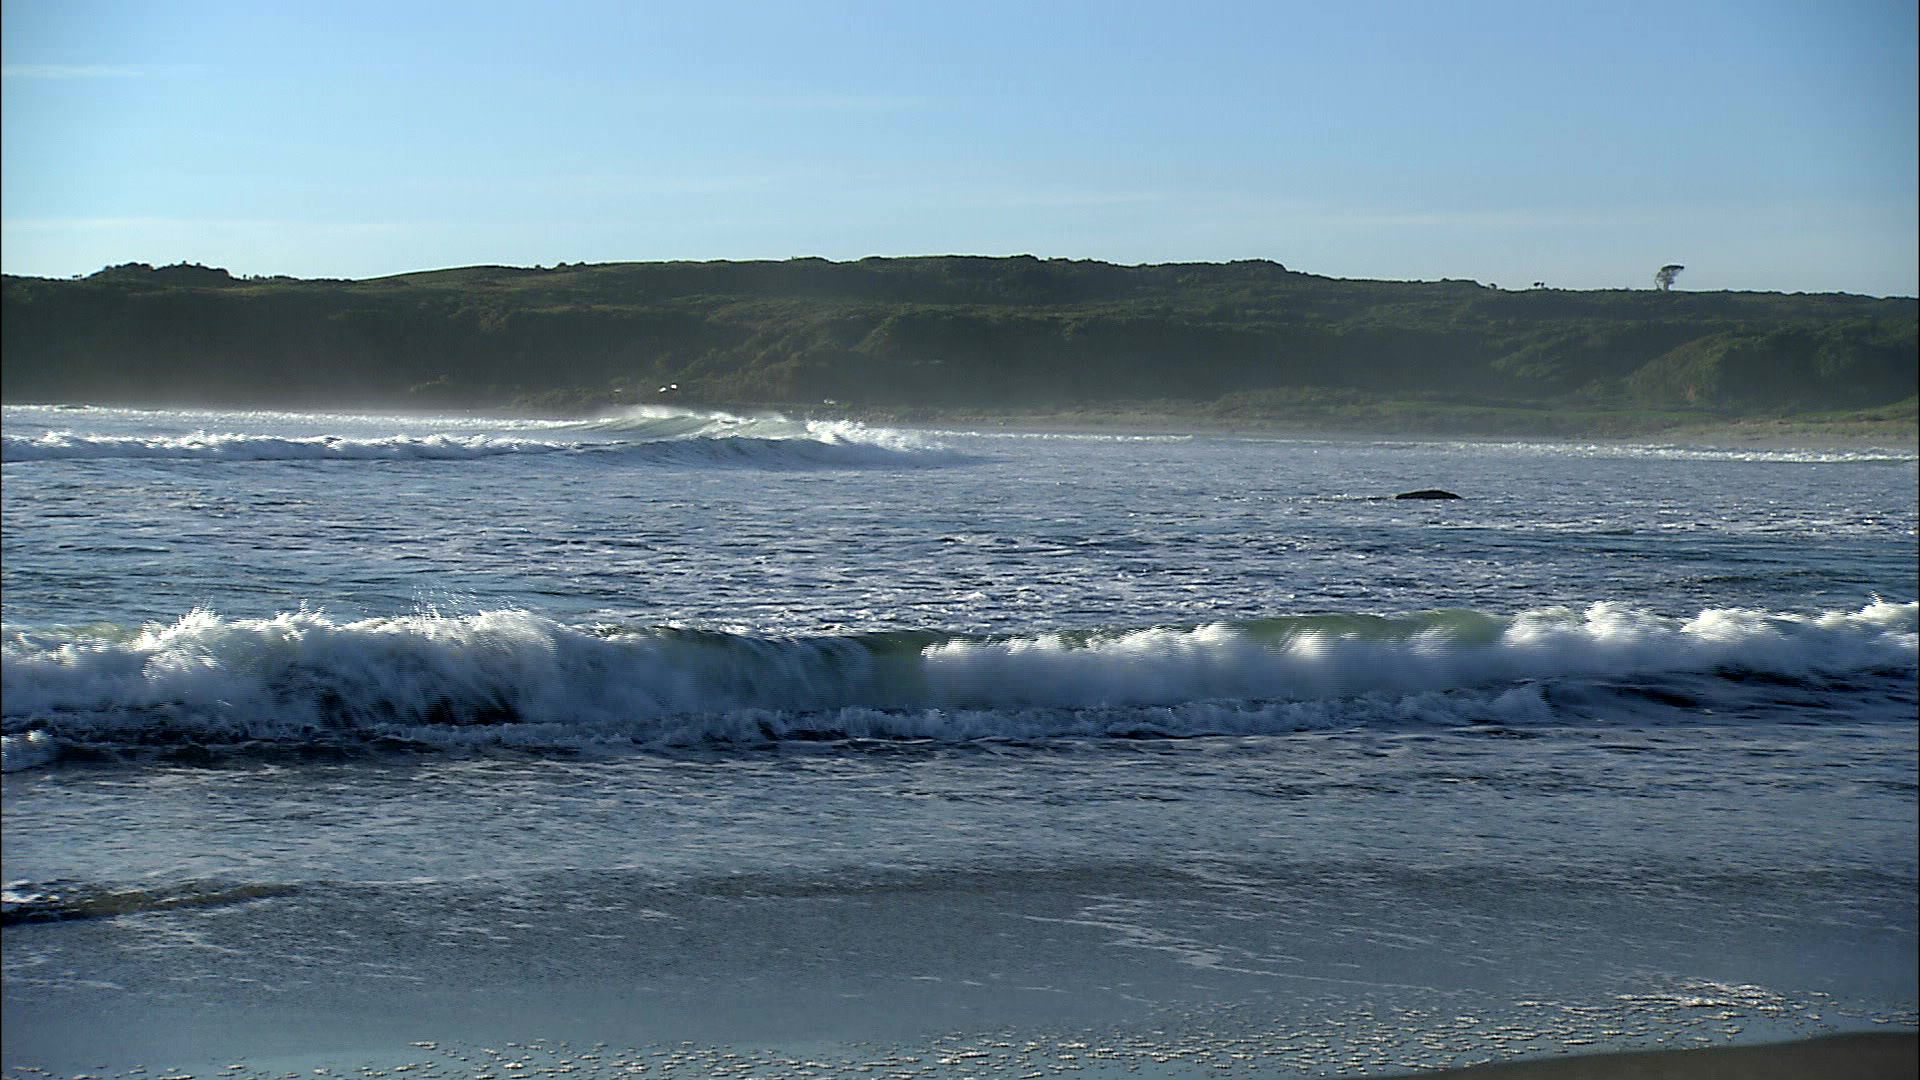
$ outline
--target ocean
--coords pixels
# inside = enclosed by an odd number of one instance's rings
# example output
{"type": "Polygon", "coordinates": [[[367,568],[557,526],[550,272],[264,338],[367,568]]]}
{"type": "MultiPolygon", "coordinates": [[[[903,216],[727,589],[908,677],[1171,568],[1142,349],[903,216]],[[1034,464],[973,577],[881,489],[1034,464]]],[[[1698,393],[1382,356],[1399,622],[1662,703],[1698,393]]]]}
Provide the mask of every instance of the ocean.
{"type": "Polygon", "coordinates": [[[584,420],[8,405],[4,411],[4,1066],[8,1076],[995,1076],[1378,1075],[1605,1049],[1700,1046],[1916,1026],[1917,466],[1911,449],[1824,451],[1699,446],[892,429],[851,422],[654,407],[584,420]],[[1433,487],[1460,499],[1394,499],[1433,487]]]}

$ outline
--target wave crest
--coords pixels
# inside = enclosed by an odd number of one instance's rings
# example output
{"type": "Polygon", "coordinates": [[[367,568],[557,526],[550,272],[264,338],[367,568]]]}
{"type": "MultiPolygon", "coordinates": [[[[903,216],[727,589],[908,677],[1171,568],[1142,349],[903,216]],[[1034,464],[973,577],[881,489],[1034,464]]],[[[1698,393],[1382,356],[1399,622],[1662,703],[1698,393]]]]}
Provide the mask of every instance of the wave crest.
{"type": "Polygon", "coordinates": [[[400,434],[366,437],[332,435],[288,436],[202,430],[184,434],[116,435],[63,430],[5,436],[0,458],[8,463],[139,458],[233,462],[316,461],[470,460],[516,454],[612,455],[648,463],[716,467],[809,468],[905,467],[961,463],[967,458],[920,434],[838,420],[792,420],[773,414],[753,417],[678,409],[642,408],[587,422],[548,425],[538,432],[400,434]]]}
{"type": "Polygon", "coordinates": [[[600,629],[566,626],[525,611],[336,622],[315,610],[233,621],[207,610],[118,634],[13,633],[5,643],[2,703],[8,769],[42,764],[63,751],[251,745],[292,747],[655,746],[857,737],[965,739],[1141,733],[1179,735],[1444,719],[1448,724],[1547,719],[1574,700],[1648,701],[1688,715],[1726,714],[1786,687],[1880,673],[1911,682],[1916,666],[1920,604],[1876,602],[1859,610],[1810,616],[1715,608],[1681,620],[1609,602],[1501,616],[1454,611],[1404,617],[1308,616],[1243,623],[986,637],[930,632],[773,637],[668,628],[600,629]],[[1552,693],[1576,684],[1606,692],[1552,693]]]}

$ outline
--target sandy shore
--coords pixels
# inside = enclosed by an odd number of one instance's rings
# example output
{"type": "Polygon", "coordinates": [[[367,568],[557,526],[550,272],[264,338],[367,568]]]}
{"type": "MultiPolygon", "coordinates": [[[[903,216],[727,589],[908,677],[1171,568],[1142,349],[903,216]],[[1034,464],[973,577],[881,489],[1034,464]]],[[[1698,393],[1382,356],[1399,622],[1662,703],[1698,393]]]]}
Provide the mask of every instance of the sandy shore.
{"type": "Polygon", "coordinates": [[[1920,1068],[1920,1039],[1913,1031],[1837,1035],[1779,1044],[1610,1054],[1548,1060],[1490,1064],[1420,1075],[1431,1077],[1457,1077],[1466,1080],[1736,1080],[1806,1080],[1829,1077],[1856,1080],[1907,1080],[1920,1068]]]}
{"type": "Polygon", "coordinates": [[[1913,453],[1920,450],[1920,424],[1904,421],[1822,423],[1809,421],[1753,420],[1619,434],[1592,432],[1549,432],[1405,429],[1385,431],[1291,419],[1252,417],[1228,418],[1145,411],[1076,411],[991,415],[954,411],[919,410],[899,413],[884,411],[850,413],[845,418],[883,426],[1045,434],[1228,435],[1337,441],[1372,441],[1384,438],[1417,441],[1531,442],[1636,445],[1678,445],[1737,449],[1839,452],[1876,450],[1913,453]]]}
{"type": "Polygon", "coordinates": [[[1833,453],[1880,451],[1913,453],[1920,450],[1920,441],[1912,434],[1857,434],[1814,430],[1800,431],[1747,427],[1686,429],[1630,436],[1590,435],[1536,435],[1417,432],[1372,432],[1308,428],[1282,424],[1207,422],[1169,418],[1135,418],[1119,416],[1107,420],[1091,419],[1068,421],[1030,420],[925,422],[916,426],[1048,434],[1211,435],[1231,435],[1291,439],[1367,442],[1385,439],[1425,442],[1555,443],[1582,445],[1671,445],[1743,450],[1802,451],[1833,453]]]}
{"type": "Polygon", "coordinates": [[[1274,1063],[1257,1042],[1242,1043],[1210,1060],[1083,1041],[960,1041],[956,1036],[924,1046],[821,1042],[770,1049],[682,1042],[630,1047],[599,1041],[532,1038],[478,1042],[427,1040],[319,1054],[174,1055],[147,1065],[56,1070],[10,1062],[0,1073],[4,1080],[43,1080],[74,1074],[98,1080],[186,1080],[214,1076],[227,1080],[327,1080],[331,1078],[441,1080],[565,1077],[569,1080],[629,1080],[645,1076],[691,1077],[704,1076],[793,1077],[808,1080],[866,1080],[878,1076],[909,1080],[1077,1075],[1092,1080],[1177,1080],[1222,1074],[1294,1080],[1334,1075],[1479,1080],[1811,1080],[1830,1077],[1851,1080],[1904,1080],[1915,1075],[1920,1041],[1912,1031],[1839,1034],[1780,1043],[1562,1056],[1413,1073],[1362,1068],[1340,1061],[1274,1063]]]}

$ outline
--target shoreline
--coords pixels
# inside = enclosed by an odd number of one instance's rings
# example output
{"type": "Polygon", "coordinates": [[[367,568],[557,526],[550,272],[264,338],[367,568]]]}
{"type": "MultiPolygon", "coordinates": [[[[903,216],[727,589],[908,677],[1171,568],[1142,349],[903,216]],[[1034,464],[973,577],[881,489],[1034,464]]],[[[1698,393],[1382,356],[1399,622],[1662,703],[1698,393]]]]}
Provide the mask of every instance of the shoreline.
{"type": "MultiPolygon", "coordinates": [[[[1144,1047],[1094,1032],[1060,1032],[1012,1039],[952,1032],[921,1043],[872,1040],[805,1039],[776,1045],[677,1040],[634,1044],[605,1039],[606,1032],[557,1032],[543,1037],[519,1031],[475,1042],[469,1032],[450,1037],[345,1039],[322,1051],[297,1035],[284,1049],[266,1049],[257,1034],[225,1046],[201,1045],[196,1051],[155,1056],[151,1061],[101,1061],[113,1054],[75,1053],[58,1062],[11,1059],[0,1065],[0,1080],[76,1073],[106,1080],[144,1080],[156,1076],[219,1076],[227,1080],[279,1080],[300,1074],[310,1077],[407,1075],[418,1080],[458,1080],[480,1076],[567,1076],[574,1080],[660,1075],[800,1075],[816,1080],[852,1080],[877,1074],[928,1080],[993,1075],[1030,1075],[1047,1068],[1114,1080],[1176,1080],[1259,1062],[1258,1075],[1301,1078],[1352,1073],[1356,1064],[1331,1045],[1321,1063],[1274,1059],[1261,1041],[1228,1038],[1211,1054],[1196,1055],[1179,1039],[1144,1047]]],[[[1683,1047],[1629,1047],[1580,1053],[1560,1052],[1435,1069],[1377,1071],[1360,1065],[1358,1074],[1409,1080],[1784,1080],[1831,1076],[1862,1080],[1908,1080],[1920,1059],[1920,1032],[1847,1030],[1784,1040],[1683,1047]]]]}
{"type": "Polygon", "coordinates": [[[1625,433],[1596,431],[1543,432],[1418,428],[1383,430],[1340,424],[1321,425],[1278,418],[1226,419],[1155,413],[1042,413],[995,416],[971,413],[903,412],[852,411],[831,417],[875,425],[926,430],[972,429],[984,432],[1058,435],[1231,436],[1338,442],[1392,441],[1589,444],[1602,445],[1671,445],[1726,449],[1920,453],[1920,425],[1901,423],[1874,424],[1871,431],[1860,431],[1858,424],[1828,426],[1812,422],[1741,422],[1625,433]]]}
{"type": "Polygon", "coordinates": [[[1774,1043],[1693,1048],[1681,1050],[1630,1050],[1598,1054],[1492,1063],[1409,1075],[1444,1080],[1705,1080],[1734,1076],[1746,1080],[1797,1080],[1804,1077],[1843,1076],[1859,1080],[1896,1080],[1913,1076],[1920,1061],[1920,1032],[1852,1032],[1774,1043]]]}
{"type": "MultiPolygon", "coordinates": [[[[80,407],[273,412],[526,419],[603,418],[637,406],[744,415],[771,414],[807,420],[842,421],[905,429],[1051,435],[1222,436],[1341,442],[1402,441],[1684,446],[1720,449],[1920,453],[1920,423],[1912,418],[1822,420],[1779,418],[1716,421],[1624,431],[1552,425],[1553,411],[1539,410],[1540,425],[1520,423],[1492,426],[1446,422],[1372,426],[1350,420],[1276,416],[1216,416],[1148,408],[1121,407],[991,413],[972,409],[824,407],[786,404],[709,403],[684,401],[611,404],[566,415],[549,409],[418,403],[305,403],[101,402],[78,403],[80,407]]],[[[72,407],[75,403],[8,401],[7,407],[72,407]]]]}

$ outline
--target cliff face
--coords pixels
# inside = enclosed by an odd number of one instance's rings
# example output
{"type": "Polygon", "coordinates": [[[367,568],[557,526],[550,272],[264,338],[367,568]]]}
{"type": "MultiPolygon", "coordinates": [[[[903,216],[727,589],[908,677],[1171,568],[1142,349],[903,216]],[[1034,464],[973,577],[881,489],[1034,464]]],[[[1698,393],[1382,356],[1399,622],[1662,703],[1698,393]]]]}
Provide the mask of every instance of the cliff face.
{"type": "Polygon", "coordinates": [[[70,281],[7,277],[0,334],[5,400],[301,405],[575,406],[655,399],[660,387],[678,383],[680,400],[719,404],[837,403],[866,408],[1088,408],[1138,401],[1201,403],[1398,400],[1541,408],[1676,410],[1722,417],[1881,407],[1915,395],[1917,301],[1850,296],[1634,291],[1502,291],[1470,283],[1327,280],[1267,262],[1126,267],[1085,261],[948,257],[825,261],[612,264],[534,269],[475,267],[361,281],[232,278],[216,268],[126,266],[70,281]]]}

